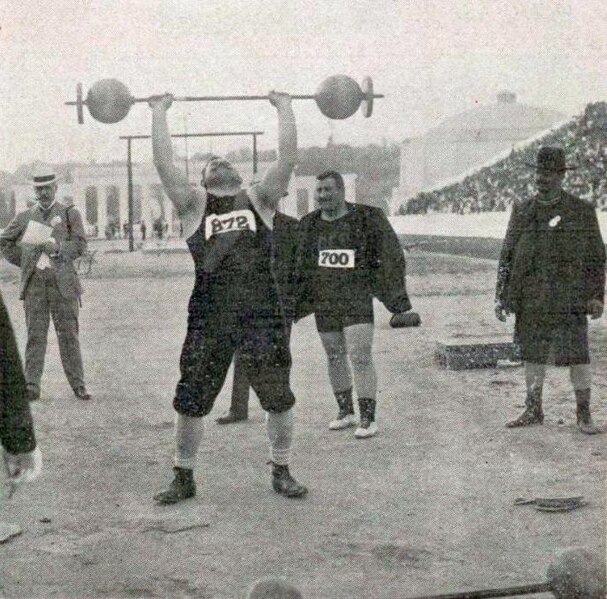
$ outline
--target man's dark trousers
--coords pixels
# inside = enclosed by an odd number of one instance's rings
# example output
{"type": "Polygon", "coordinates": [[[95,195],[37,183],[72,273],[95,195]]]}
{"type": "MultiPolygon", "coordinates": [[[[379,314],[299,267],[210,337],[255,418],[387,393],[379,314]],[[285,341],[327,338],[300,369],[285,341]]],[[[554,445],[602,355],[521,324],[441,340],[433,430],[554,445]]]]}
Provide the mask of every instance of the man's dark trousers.
{"type": "Polygon", "coordinates": [[[65,374],[72,389],[76,390],[85,386],[81,353],[78,335],[79,298],[75,295],[67,298],[61,295],[52,267],[34,272],[25,291],[24,305],[28,337],[25,354],[25,375],[28,388],[39,392],[47,345],[48,330],[51,316],[56,330],[61,360],[65,374]]]}

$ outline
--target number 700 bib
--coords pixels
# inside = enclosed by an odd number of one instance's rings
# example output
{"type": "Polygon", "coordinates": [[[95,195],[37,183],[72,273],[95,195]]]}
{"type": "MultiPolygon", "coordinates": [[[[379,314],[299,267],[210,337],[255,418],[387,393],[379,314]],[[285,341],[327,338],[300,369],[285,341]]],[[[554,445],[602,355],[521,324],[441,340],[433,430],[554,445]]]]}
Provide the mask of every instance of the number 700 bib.
{"type": "Polygon", "coordinates": [[[318,266],[330,268],[354,268],[355,264],[355,250],[349,249],[331,249],[327,250],[319,250],[318,266]]]}

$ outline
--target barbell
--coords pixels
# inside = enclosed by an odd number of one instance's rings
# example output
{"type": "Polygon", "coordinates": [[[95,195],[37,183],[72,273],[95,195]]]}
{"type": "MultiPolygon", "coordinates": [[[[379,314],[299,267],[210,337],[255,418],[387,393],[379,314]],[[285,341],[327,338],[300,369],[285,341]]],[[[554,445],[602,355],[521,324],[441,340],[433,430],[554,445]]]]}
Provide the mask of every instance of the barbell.
{"type": "MultiPolygon", "coordinates": [[[[341,120],[352,116],[362,104],[362,111],[365,117],[371,117],[373,110],[373,103],[376,98],[383,98],[383,95],[374,93],[373,83],[371,77],[366,77],[360,86],[352,77],[337,74],[327,78],[321,82],[314,95],[292,95],[292,99],[313,99],[322,113],[330,119],[341,120]]],[[[84,106],[86,106],[91,116],[102,123],[117,123],[126,117],[132,105],[136,103],[148,103],[153,96],[138,98],[133,97],[126,85],[115,79],[102,79],[93,84],[89,90],[85,100],[83,96],[82,84],[77,84],[75,101],[64,102],[68,105],[76,105],[78,121],[81,125],[84,121],[84,106]]],[[[175,97],[174,101],[188,102],[262,100],[270,99],[268,95],[234,95],[230,96],[187,96],[175,97]]]]}
{"type": "Polygon", "coordinates": [[[461,592],[411,598],[412,599],[485,599],[501,597],[510,597],[530,594],[551,592],[556,599],[605,599],[607,590],[606,585],[605,559],[583,548],[571,548],[560,553],[547,569],[546,581],[528,585],[461,592]]]}
{"type": "MultiPolygon", "coordinates": [[[[571,548],[561,552],[548,567],[545,582],[520,586],[461,592],[412,598],[413,599],[487,599],[501,597],[507,597],[550,592],[557,599],[606,599],[606,583],[605,559],[583,548],[571,548]]],[[[247,599],[263,599],[261,597],[302,598],[301,592],[283,579],[268,578],[256,581],[247,595],[247,599]]]]}

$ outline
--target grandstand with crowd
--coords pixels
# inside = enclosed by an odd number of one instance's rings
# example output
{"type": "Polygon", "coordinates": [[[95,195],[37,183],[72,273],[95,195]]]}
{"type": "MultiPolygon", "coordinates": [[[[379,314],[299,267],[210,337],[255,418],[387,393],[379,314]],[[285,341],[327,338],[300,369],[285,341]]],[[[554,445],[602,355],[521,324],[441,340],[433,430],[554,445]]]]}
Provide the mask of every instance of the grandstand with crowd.
{"type": "Polygon", "coordinates": [[[464,214],[508,210],[512,203],[523,199],[533,192],[535,172],[526,165],[533,163],[540,145],[560,146],[564,148],[569,161],[574,168],[567,171],[564,183],[565,189],[601,210],[607,210],[607,180],[605,176],[607,168],[607,102],[589,103],[582,114],[555,128],[524,142],[518,143],[505,155],[499,155],[488,163],[459,177],[458,181],[431,191],[420,192],[401,206],[398,213],[402,215],[409,214],[448,213],[464,214]]]}

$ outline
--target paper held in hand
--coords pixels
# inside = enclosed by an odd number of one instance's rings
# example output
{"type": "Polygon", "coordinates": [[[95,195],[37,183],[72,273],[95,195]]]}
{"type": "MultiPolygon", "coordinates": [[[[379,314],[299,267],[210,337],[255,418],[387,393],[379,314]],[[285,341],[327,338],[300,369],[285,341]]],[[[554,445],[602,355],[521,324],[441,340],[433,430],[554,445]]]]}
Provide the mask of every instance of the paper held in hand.
{"type": "Polygon", "coordinates": [[[26,230],[19,243],[37,245],[52,240],[51,236],[53,229],[51,227],[36,221],[30,220],[28,223],[26,230]]]}

